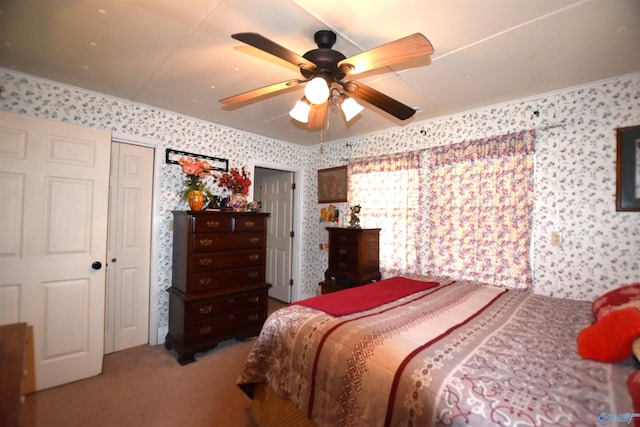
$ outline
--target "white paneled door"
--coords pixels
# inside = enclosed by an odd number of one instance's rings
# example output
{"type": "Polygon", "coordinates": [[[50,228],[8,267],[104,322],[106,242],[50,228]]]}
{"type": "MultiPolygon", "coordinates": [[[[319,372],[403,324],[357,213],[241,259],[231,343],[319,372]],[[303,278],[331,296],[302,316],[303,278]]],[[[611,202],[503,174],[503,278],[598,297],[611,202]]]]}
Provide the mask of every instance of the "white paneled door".
{"type": "Polygon", "coordinates": [[[26,322],[33,326],[34,340],[36,389],[40,390],[99,374],[102,369],[104,342],[105,275],[111,132],[7,113],[0,113],[0,232],[0,324],[26,322]]]}
{"type": "Polygon", "coordinates": [[[113,142],[112,147],[111,181],[108,248],[107,255],[107,294],[105,336],[105,354],[148,343],[149,329],[149,293],[152,195],[154,150],[152,148],[113,142]]]}
{"type": "Polygon", "coordinates": [[[283,172],[282,173],[266,176],[263,181],[261,198],[263,211],[271,214],[268,220],[267,241],[266,276],[267,280],[272,286],[269,291],[269,296],[287,303],[291,302],[291,282],[292,272],[291,268],[292,252],[292,233],[293,172],[283,172]]]}

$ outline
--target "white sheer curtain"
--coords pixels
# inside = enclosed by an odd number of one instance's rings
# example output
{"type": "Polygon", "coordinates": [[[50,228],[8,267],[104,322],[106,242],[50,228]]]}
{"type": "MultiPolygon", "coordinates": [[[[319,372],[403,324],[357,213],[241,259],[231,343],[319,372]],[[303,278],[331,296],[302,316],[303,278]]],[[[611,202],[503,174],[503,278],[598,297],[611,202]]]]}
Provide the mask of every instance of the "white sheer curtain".
{"type": "Polygon", "coordinates": [[[384,278],[402,274],[422,273],[419,242],[421,227],[424,221],[421,195],[422,187],[421,182],[420,151],[413,152],[402,153],[350,160],[348,173],[349,181],[348,185],[350,206],[361,205],[361,228],[380,228],[380,269],[384,278]]]}

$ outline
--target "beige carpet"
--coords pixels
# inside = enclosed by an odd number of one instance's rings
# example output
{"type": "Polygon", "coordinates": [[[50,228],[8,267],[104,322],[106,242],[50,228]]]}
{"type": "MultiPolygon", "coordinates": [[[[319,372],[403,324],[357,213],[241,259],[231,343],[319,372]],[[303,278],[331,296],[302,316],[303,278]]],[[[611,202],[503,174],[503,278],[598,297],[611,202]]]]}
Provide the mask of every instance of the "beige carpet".
{"type": "MultiPolygon", "coordinates": [[[[28,395],[22,409],[23,427],[56,427],[103,426],[134,427],[210,426],[257,427],[251,414],[251,401],[235,384],[247,355],[255,342],[255,338],[244,341],[227,340],[208,352],[196,354],[196,362],[183,366],[176,361],[177,353],[165,349],[164,345],[136,347],[104,356],[102,375],[28,395]]],[[[269,298],[268,314],[288,304],[269,298]]]]}
{"type": "Polygon", "coordinates": [[[197,354],[195,363],[182,366],[177,363],[175,353],[165,349],[163,345],[136,347],[104,356],[103,375],[28,395],[23,408],[23,425],[48,427],[99,426],[255,426],[250,411],[251,400],[234,384],[246,356],[254,343],[256,339],[245,341],[228,340],[209,352],[197,354]]]}

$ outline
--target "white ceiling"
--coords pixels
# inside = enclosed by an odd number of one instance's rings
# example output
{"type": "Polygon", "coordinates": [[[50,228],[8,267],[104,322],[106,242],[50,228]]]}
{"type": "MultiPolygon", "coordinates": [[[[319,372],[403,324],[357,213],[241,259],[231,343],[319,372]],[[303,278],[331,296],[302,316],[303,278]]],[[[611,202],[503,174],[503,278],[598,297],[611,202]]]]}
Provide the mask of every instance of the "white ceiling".
{"type": "Polygon", "coordinates": [[[387,68],[357,78],[382,92],[420,111],[404,123],[367,104],[364,112],[347,125],[339,113],[331,113],[328,131],[322,135],[325,141],[349,137],[462,111],[640,71],[640,0],[629,0],[183,0],[0,0],[0,66],[59,82],[158,107],[265,136],[304,145],[317,144],[321,138],[319,130],[310,131],[289,117],[288,112],[302,95],[302,86],[246,105],[231,107],[220,104],[219,99],[300,76],[298,68],[229,37],[237,32],[256,32],[301,55],[316,47],[312,37],[317,30],[330,29],[339,36],[335,48],[347,57],[420,31],[436,49],[430,61],[418,61],[394,70],[387,68]]]}

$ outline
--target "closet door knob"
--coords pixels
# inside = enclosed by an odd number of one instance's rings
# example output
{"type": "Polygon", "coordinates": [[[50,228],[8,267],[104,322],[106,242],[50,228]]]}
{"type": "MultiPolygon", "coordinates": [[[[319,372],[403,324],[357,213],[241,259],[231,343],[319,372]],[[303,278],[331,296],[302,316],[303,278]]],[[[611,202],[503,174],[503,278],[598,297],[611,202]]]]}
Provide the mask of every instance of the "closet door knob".
{"type": "Polygon", "coordinates": [[[92,263],[91,267],[95,270],[100,270],[102,266],[102,263],[98,261],[96,261],[92,263]]]}

